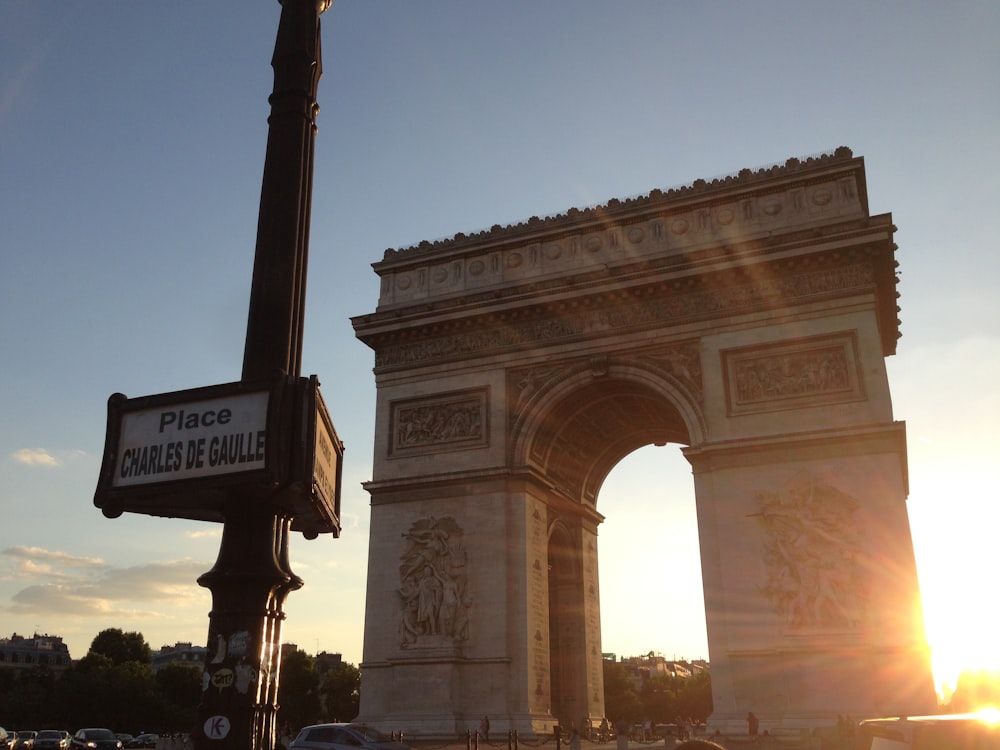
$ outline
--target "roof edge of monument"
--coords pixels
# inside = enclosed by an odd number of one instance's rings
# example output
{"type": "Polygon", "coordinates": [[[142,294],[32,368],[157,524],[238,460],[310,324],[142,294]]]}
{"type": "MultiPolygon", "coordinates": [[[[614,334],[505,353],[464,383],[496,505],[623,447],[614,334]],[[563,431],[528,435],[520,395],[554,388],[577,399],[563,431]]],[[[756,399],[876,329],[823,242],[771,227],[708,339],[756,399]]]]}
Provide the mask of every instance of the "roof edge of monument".
{"type": "Polygon", "coordinates": [[[490,228],[469,234],[461,232],[445,238],[434,240],[424,240],[414,245],[398,248],[386,248],[381,263],[407,259],[428,252],[460,248],[494,240],[508,240],[522,234],[555,230],[590,219],[606,218],[608,212],[645,207],[678,199],[686,199],[740,187],[750,187],[775,178],[812,170],[817,167],[847,162],[854,158],[852,148],[841,146],[833,150],[803,157],[790,157],[783,163],[777,163],[755,168],[743,168],[737,172],[708,179],[697,179],[690,183],[665,189],[653,189],[648,193],[625,198],[613,198],[604,203],[582,208],[574,207],[563,212],[542,217],[537,216],[505,226],[496,223],[490,228]]]}

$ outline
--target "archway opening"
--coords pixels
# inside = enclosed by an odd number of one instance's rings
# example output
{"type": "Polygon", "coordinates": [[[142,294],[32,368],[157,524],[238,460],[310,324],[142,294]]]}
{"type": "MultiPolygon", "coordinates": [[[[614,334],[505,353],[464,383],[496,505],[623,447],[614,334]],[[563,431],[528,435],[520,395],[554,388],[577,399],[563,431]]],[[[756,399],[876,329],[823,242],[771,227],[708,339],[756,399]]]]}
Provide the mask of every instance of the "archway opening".
{"type": "Polygon", "coordinates": [[[598,496],[598,510],[606,517],[599,530],[599,541],[602,650],[620,658],[656,652],[668,659],[708,659],[708,652],[703,585],[694,489],[690,466],[675,443],[662,446],[646,445],[623,458],[606,477],[598,496]]]}
{"type": "Polygon", "coordinates": [[[600,722],[603,715],[602,652],[611,641],[602,632],[602,623],[623,621],[631,631],[625,640],[612,628],[612,639],[633,654],[668,649],[674,641],[664,626],[671,613],[663,607],[682,608],[686,621],[695,623],[690,659],[707,654],[697,526],[694,515],[694,491],[690,467],[676,446],[689,443],[688,427],[673,401],[651,383],[621,375],[594,379],[567,389],[545,414],[528,449],[528,458],[552,485],[549,512],[549,686],[552,716],[560,723],[600,722]],[[614,525],[625,530],[605,542],[604,513],[619,514],[614,525]],[[665,567],[662,550],[665,545],[679,555],[676,572],[665,567]],[[602,490],[616,466],[625,467],[613,473],[636,483],[635,489],[612,478],[610,494],[602,490]],[[643,562],[631,561],[627,571],[616,571],[619,560],[638,554],[643,562]],[[613,582],[605,585],[605,566],[613,572],[613,582]],[[615,593],[623,590],[634,591],[623,599],[615,593]],[[608,500],[598,508],[598,492],[608,500]]]}

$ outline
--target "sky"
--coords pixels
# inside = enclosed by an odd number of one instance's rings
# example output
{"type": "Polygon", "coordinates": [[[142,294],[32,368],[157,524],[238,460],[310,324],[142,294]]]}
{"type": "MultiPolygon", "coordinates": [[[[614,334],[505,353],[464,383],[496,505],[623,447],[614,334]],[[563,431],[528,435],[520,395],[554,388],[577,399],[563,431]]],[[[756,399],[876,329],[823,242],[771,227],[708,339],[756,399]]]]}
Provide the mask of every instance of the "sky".
{"type": "MultiPolygon", "coordinates": [[[[910,493],[908,508],[936,680],[952,683],[963,666],[1000,665],[994,630],[1000,501],[1000,294],[1000,138],[1000,5],[995,0],[843,2],[597,1],[339,0],[322,16],[324,73],[320,82],[303,374],[318,374],[335,427],[345,444],[342,538],[291,539],[291,566],[306,584],[287,599],[284,640],[361,664],[368,533],[375,397],[372,352],[354,336],[349,318],[375,311],[380,284],[371,267],[383,251],[634,196],[847,146],[865,159],[871,213],[891,213],[897,227],[901,332],[897,354],[887,360],[895,419],[907,424],[910,493]]],[[[214,564],[222,531],[218,524],[128,514],[109,521],[93,505],[111,393],[136,397],[240,379],[272,80],[270,64],[280,7],[276,0],[59,0],[3,0],[0,9],[0,635],[46,633],[63,637],[75,659],[84,656],[95,634],[109,626],[142,633],[151,646],[206,641],[211,596],[194,581],[214,564]]],[[[691,472],[676,446],[636,451],[615,468],[598,497],[603,650],[627,656],[656,651],[669,657],[708,658],[691,472]]]]}

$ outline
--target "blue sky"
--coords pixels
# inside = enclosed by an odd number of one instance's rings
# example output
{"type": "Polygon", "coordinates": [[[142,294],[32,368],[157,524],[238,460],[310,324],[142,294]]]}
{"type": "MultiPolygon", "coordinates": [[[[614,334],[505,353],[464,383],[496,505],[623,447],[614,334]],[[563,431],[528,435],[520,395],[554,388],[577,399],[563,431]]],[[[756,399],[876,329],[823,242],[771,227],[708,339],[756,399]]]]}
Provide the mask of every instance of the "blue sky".
{"type": "MultiPolygon", "coordinates": [[[[288,599],[285,639],[361,662],[368,514],[375,394],[371,351],[355,339],[348,317],[374,311],[379,286],[371,265],[393,248],[639,194],[847,146],[865,158],[871,213],[892,213],[898,228],[903,339],[888,364],[896,418],[907,422],[911,489],[909,506],[929,633],[942,679],[963,662],[1000,661],[988,623],[995,617],[980,587],[1000,570],[996,541],[1000,479],[996,425],[1000,419],[1000,253],[996,249],[1000,195],[999,3],[991,2],[525,2],[339,0],[323,17],[324,75],[320,84],[304,371],[319,374],[333,419],[346,445],[342,539],[292,540],[292,566],[307,584],[288,599]]],[[[0,634],[62,634],[77,658],[103,627],[139,630],[153,646],[206,639],[210,595],[193,582],[215,562],[220,529],[217,525],[130,515],[108,521],[91,505],[104,438],[106,400],[113,391],[136,396],[236,380],[240,376],[271,87],[270,60],[280,7],[276,1],[6,0],[0,7],[0,347],[0,634]]],[[[674,656],[706,656],[690,472],[674,448],[669,455],[642,450],[618,466],[602,492],[601,571],[604,650],[626,655],[658,650],[674,656]],[[680,570],[670,581],[630,571],[680,570]]]]}

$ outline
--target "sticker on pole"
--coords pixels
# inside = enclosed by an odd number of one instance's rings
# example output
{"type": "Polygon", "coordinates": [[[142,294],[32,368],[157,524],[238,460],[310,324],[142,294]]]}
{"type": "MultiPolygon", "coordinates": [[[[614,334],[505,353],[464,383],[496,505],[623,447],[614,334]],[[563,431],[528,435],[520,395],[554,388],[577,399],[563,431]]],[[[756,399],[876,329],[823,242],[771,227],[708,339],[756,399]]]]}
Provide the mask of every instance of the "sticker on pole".
{"type": "Polygon", "coordinates": [[[208,718],[203,725],[203,729],[205,737],[211,740],[222,740],[229,734],[231,727],[230,720],[225,716],[218,715],[208,718]]]}

